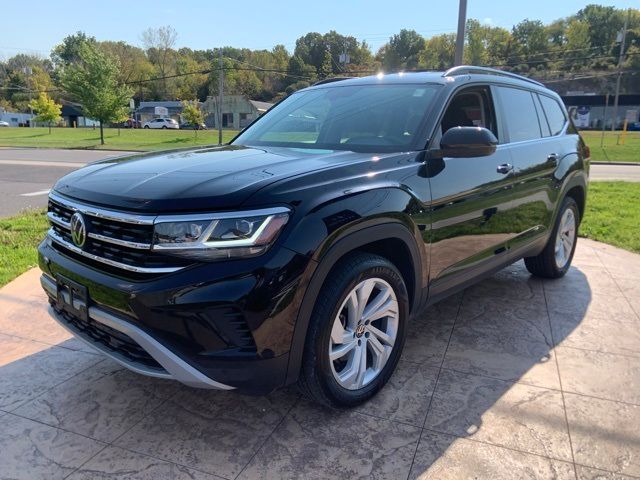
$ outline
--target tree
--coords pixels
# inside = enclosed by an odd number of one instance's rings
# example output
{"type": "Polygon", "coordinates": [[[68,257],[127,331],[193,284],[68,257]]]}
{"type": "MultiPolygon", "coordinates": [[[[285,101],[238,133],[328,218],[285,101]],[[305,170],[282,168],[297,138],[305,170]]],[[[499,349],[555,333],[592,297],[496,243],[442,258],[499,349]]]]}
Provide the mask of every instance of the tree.
{"type": "Polygon", "coordinates": [[[158,69],[159,76],[162,77],[163,96],[166,98],[168,94],[167,87],[167,79],[165,77],[170,74],[175,65],[176,53],[174,49],[178,36],[176,30],[172,27],[167,25],[159,28],[149,28],[141,34],[141,39],[146,49],[148,58],[158,69]]]}
{"type": "Polygon", "coordinates": [[[37,114],[35,121],[47,123],[49,128],[49,135],[51,132],[51,123],[59,121],[61,117],[61,106],[48,96],[46,92],[41,92],[37,99],[32,100],[29,105],[37,114]]]}
{"type": "Polygon", "coordinates": [[[79,31],[74,34],[69,35],[63,39],[62,43],[54,47],[51,53],[51,59],[56,66],[67,65],[74,63],[80,60],[80,51],[82,46],[88,43],[96,44],[96,37],[88,36],[83,31],[79,31]]]}
{"type": "Polygon", "coordinates": [[[128,103],[132,93],[131,89],[117,82],[120,74],[118,61],[102,52],[94,44],[86,43],[79,48],[79,61],[64,68],[61,75],[61,83],[65,91],[71,95],[82,104],[85,116],[98,120],[100,124],[101,145],[105,145],[103,129],[105,123],[116,122],[127,118],[128,112],[128,103]]]}
{"type": "Polygon", "coordinates": [[[194,127],[195,137],[197,137],[197,133],[200,126],[204,121],[204,116],[202,112],[199,107],[197,99],[192,101],[182,101],[183,108],[182,113],[182,118],[188,123],[192,124],[194,127]]]}
{"type": "Polygon", "coordinates": [[[415,68],[419,62],[419,56],[425,47],[425,39],[414,30],[402,29],[399,34],[393,35],[388,43],[379,54],[381,57],[383,65],[386,71],[408,68],[408,69],[415,68]]]}

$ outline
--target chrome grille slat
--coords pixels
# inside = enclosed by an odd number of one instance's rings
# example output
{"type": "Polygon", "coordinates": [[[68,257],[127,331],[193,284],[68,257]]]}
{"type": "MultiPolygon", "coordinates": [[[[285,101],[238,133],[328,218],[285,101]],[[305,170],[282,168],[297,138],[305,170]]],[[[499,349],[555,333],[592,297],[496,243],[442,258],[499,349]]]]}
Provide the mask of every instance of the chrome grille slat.
{"type": "Polygon", "coordinates": [[[185,268],[188,264],[186,260],[152,251],[153,231],[153,222],[156,216],[146,215],[132,215],[81,204],[51,192],[49,199],[49,209],[47,216],[52,227],[47,234],[51,241],[65,252],[76,255],[78,260],[82,257],[123,271],[146,274],[171,273],[185,268]],[[83,216],[87,225],[87,242],[81,247],[76,246],[71,239],[71,216],[79,211],[83,216]]]}
{"type": "Polygon", "coordinates": [[[57,234],[52,227],[48,232],[48,237],[53,241],[61,245],[65,248],[77,254],[95,261],[136,273],[170,273],[180,270],[185,267],[140,267],[129,265],[92,254],[85,251],[66,241],[64,238],[57,234]]]}
{"type": "Polygon", "coordinates": [[[131,248],[146,250],[151,250],[151,244],[145,243],[141,243],[124,240],[118,239],[113,238],[99,234],[89,232],[88,235],[91,238],[110,243],[131,248]]]}
{"type": "Polygon", "coordinates": [[[153,225],[156,215],[139,215],[123,213],[111,210],[103,209],[91,206],[84,205],[67,199],[65,199],[54,193],[49,193],[49,199],[65,208],[75,211],[78,211],[84,214],[113,221],[138,225],[153,225]]]}

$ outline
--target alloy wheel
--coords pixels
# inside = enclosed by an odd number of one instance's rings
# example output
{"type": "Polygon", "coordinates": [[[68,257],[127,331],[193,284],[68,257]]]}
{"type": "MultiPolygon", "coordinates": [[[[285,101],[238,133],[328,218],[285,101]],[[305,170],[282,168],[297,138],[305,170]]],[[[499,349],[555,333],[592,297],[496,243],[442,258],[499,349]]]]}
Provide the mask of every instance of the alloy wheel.
{"type": "Polygon", "coordinates": [[[389,283],[379,278],[369,278],[359,283],[349,292],[333,322],[329,350],[329,359],[335,380],[343,387],[350,390],[360,389],[372,382],[383,370],[391,354],[398,333],[399,311],[396,294],[389,283]]]}
{"type": "Polygon", "coordinates": [[[555,248],[555,260],[557,268],[561,269],[565,267],[570,258],[575,241],[576,233],[576,218],[572,208],[567,208],[564,212],[561,218],[556,237],[555,248]]]}

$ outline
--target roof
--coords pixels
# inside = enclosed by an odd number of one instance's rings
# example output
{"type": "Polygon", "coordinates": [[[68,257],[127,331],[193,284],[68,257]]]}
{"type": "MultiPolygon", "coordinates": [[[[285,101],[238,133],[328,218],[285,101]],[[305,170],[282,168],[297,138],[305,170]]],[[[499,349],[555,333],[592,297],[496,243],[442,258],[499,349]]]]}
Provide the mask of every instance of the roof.
{"type": "MultiPolygon", "coordinates": [[[[149,106],[139,107],[135,110],[136,114],[155,114],[155,107],[164,105],[157,105],[155,106],[149,106]]],[[[177,107],[166,107],[169,115],[176,115],[181,114],[183,109],[182,104],[177,107]]]]}
{"type": "Polygon", "coordinates": [[[61,116],[65,117],[70,116],[82,116],[84,115],[82,109],[83,108],[79,105],[63,104],[61,110],[61,116]]]}
{"type": "Polygon", "coordinates": [[[271,108],[274,104],[272,103],[260,101],[250,100],[248,101],[260,112],[265,112],[271,108]]]}
{"type": "Polygon", "coordinates": [[[536,90],[548,90],[543,85],[535,83],[525,78],[519,78],[513,75],[500,75],[495,73],[488,73],[492,69],[487,69],[486,73],[474,72],[469,73],[463,72],[456,74],[455,73],[445,76],[445,72],[439,71],[417,72],[404,72],[388,74],[379,74],[370,76],[353,78],[345,78],[344,80],[331,82],[309,87],[309,89],[314,89],[331,88],[355,85],[402,84],[431,84],[450,85],[459,84],[470,80],[487,82],[488,83],[500,83],[508,85],[524,86],[536,90]]]}
{"type": "Polygon", "coordinates": [[[151,108],[155,107],[178,108],[182,108],[182,101],[143,101],[139,103],[139,108],[151,107],[151,108]]]}

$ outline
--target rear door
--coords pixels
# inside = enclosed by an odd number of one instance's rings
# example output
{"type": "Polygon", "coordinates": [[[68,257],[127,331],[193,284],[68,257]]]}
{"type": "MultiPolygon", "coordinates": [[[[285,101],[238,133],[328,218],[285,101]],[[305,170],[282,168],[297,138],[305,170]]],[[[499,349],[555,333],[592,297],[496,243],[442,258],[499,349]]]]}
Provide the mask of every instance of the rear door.
{"type": "MultiPolygon", "coordinates": [[[[557,136],[562,130],[567,119],[561,120],[559,128],[556,121],[552,132],[538,93],[527,89],[503,86],[494,86],[500,108],[507,144],[515,170],[515,180],[512,201],[517,204],[520,214],[516,220],[517,235],[508,243],[514,255],[531,245],[535,240],[543,238],[549,231],[557,194],[554,176],[559,160],[563,155],[563,147],[557,136]]],[[[555,100],[545,96],[544,102],[555,100]]]]}
{"type": "MultiPolygon", "coordinates": [[[[515,235],[512,225],[512,217],[517,214],[512,211],[511,194],[514,176],[510,168],[511,159],[509,151],[500,144],[494,154],[485,157],[463,158],[449,158],[428,160],[429,178],[432,195],[432,206],[431,210],[432,228],[428,238],[431,243],[430,294],[432,298],[500,264],[505,254],[507,241],[515,235]]],[[[501,142],[503,134],[500,130],[491,90],[487,84],[466,88],[456,93],[449,103],[429,148],[439,148],[439,139],[444,131],[457,126],[478,126],[489,128],[501,142]]]]}

